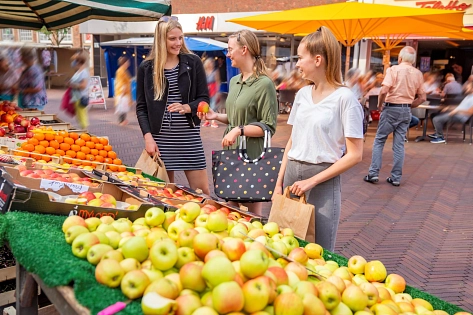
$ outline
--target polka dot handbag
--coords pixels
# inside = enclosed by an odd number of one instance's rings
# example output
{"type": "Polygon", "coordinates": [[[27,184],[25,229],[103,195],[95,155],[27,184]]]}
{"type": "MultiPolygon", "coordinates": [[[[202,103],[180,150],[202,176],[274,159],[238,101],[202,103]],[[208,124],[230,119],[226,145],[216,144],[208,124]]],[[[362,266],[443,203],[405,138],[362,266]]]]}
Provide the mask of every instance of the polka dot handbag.
{"type": "Polygon", "coordinates": [[[212,169],[215,194],[219,197],[227,201],[246,202],[269,202],[271,199],[284,153],[284,148],[271,147],[271,137],[269,129],[266,124],[258,123],[251,123],[257,125],[264,129],[264,146],[263,151],[259,157],[255,159],[249,159],[246,150],[246,137],[240,137],[240,145],[239,149],[212,151],[212,169]]]}

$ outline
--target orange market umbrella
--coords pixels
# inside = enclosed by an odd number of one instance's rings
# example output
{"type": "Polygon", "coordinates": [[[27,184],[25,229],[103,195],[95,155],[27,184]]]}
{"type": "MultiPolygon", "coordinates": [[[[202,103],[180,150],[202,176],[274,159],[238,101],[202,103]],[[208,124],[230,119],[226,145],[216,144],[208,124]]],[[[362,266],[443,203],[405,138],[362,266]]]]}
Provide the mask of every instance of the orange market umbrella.
{"type": "Polygon", "coordinates": [[[346,71],[349,67],[350,61],[349,48],[365,37],[384,36],[391,34],[402,34],[402,39],[413,33],[452,32],[458,32],[462,29],[464,12],[444,10],[418,8],[354,2],[339,3],[295,9],[228,20],[228,21],[260,30],[279,33],[289,34],[312,33],[321,26],[329,27],[341,44],[347,47],[346,71]]]}

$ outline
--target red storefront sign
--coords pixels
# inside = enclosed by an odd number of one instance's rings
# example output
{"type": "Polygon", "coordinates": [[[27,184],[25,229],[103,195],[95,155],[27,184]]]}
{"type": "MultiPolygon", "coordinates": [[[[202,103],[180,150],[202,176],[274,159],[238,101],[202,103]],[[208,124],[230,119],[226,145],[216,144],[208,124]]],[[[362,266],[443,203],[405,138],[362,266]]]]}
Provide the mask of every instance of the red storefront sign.
{"type": "Polygon", "coordinates": [[[210,16],[204,17],[206,16],[201,16],[198,21],[197,24],[196,30],[199,31],[205,31],[205,30],[209,31],[213,31],[215,18],[213,17],[215,16],[210,16]]]}
{"type": "Polygon", "coordinates": [[[454,1],[449,1],[447,5],[443,5],[442,1],[438,1],[434,0],[435,1],[424,1],[416,2],[416,6],[420,6],[422,8],[442,9],[447,10],[465,11],[466,10],[472,6],[472,4],[465,3],[461,3],[458,1],[452,0],[454,1]]]}

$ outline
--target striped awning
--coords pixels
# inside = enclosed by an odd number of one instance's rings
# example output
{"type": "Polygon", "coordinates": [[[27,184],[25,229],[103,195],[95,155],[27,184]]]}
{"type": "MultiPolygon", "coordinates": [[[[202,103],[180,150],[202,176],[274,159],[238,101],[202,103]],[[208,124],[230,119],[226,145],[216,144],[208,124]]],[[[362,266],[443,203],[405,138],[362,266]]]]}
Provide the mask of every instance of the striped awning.
{"type": "Polygon", "coordinates": [[[171,15],[171,0],[0,0],[0,28],[10,27],[24,29],[40,30],[44,25],[50,30],[69,27],[91,19],[107,20],[112,21],[129,21],[127,22],[158,20],[163,15],[171,15]]]}

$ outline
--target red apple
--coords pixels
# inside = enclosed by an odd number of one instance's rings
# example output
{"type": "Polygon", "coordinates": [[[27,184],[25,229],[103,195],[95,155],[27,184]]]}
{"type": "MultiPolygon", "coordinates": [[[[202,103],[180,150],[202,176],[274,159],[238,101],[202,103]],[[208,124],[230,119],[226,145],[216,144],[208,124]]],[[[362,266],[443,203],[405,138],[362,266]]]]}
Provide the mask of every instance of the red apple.
{"type": "Polygon", "coordinates": [[[22,120],[23,120],[23,117],[20,115],[19,115],[15,117],[13,121],[15,124],[20,125],[22,120]]]}
{"type": "Polygon", "coordinates": [[[197,112],[203,113],[207,113],[209,110],[209,104],[207,102],[203,101],[201,101],[200,103],[199,101],[197,112]]]}
{"type": "Polygon", "coordinates": [[[30,122],[32,126],[36,126],[40,124],[40,119],[37,117],[32,117],[30,120],[30,122]]]}
{"type": "Polygon", "coordinates": [[[1,137],[5,136],[6,132],[4,128],[0,128],[0,137],[1,137]]]}
{"type": "Polygon", "coordinates": [[[8,125],[9,130],[12,131],[15,129],[15,124],[13,122],[9,122],[8,125]]]}
{"type": "Polygon", "coordinates": [[[30,138],[34,137],[34,133],[31,131],[27,131],[26,134],[26,138],[30,138]]]}
{"type": "Polygon", "coordinates": [[[13,131],[15,132],[13,133],[25,133],[26,131],[24,127],[20,126],[15,126],[13,131]]]}
{"type": "Polygon", "coordinates": [[[23,119],[20,121],[20,125],[25,128],[28,128],[30,125],[30,121],[27,120],[27,119],[23,119]]]}

